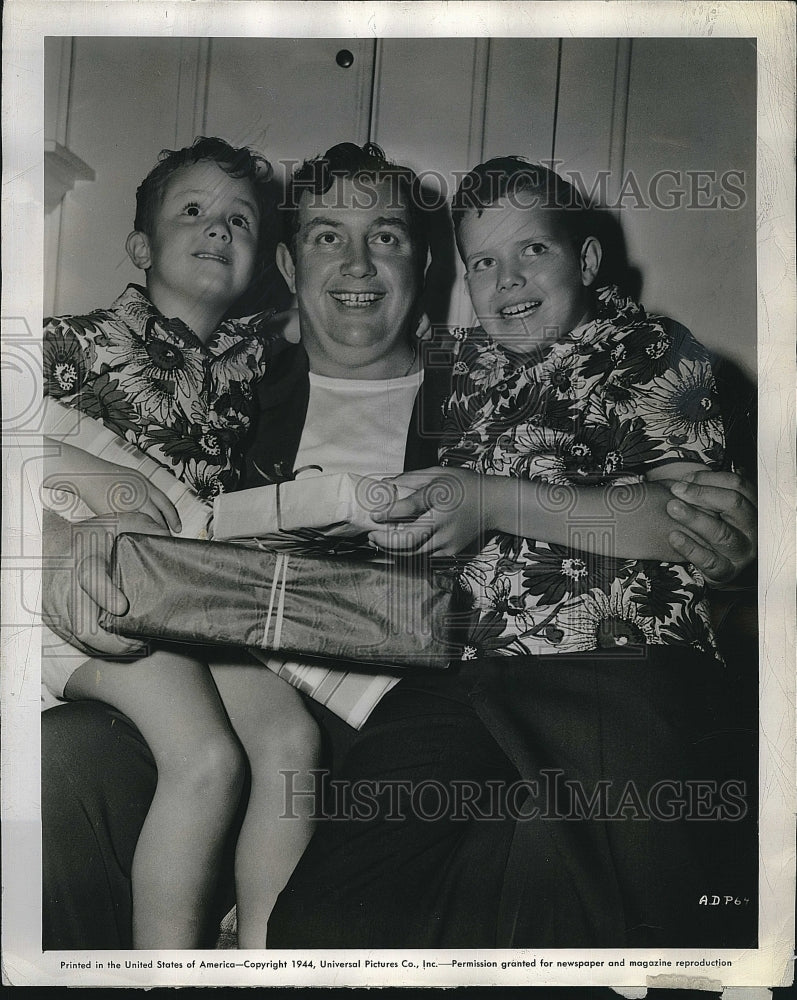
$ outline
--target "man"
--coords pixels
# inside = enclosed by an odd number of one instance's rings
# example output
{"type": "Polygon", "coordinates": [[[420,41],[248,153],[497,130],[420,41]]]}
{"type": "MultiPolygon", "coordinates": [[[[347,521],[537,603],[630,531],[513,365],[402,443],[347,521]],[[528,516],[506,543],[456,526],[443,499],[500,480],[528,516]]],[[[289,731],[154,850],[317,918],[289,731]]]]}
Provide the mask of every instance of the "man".
{"type": "MultiPolygon", "coordinates": [[[[569,932],[572,945],[595,940],[594,912],[602,905],[599,893],[567,928],[572,908],[547,910],[539,901],[578,894],[580,872],[568,871],[568,850],[581,859],[578,844],[553,844],[561,856],[546,871],[532,870],[540,884],[529,886],[518,852],[514,818],[474,821],[492,809],[483,792],[495,788],[500,799],[520,775],[500,747],[500,735],[471,673],[463,677],[451,674],[407,676],[387,693],[359,733],[349,730],[318,705],[314,709],[332,742],[334,777],[374,797],[371,823],[355,817],[346,801],[332,807],[333,818],[323,822],[271,918],[268,943],[273,947],[509,946],[530,932],[524,916],[520,938],[513,928],[519,913],[541,915],[538,945],[569,932]],[[467,796],[459,816],[439,808],[438,798],[457,787],[467,796]],[[523,895],[539,889],[537,903],[523,895]]],[[[423,370],[413,343],[427,254],[424,220],[412,172],[386,163],[378,148],[343,144],[299,169],[289,189],[285,240],[278,253],[279,267],[298,299],[302,343],[285,351],[280,365],[262,386],[260,424],[248,458],[248,486],[286,478],[302,464],[388,473],[436,465],[436,432],[448,378],[435,344],[425,352],[438,362],[423,370]]],[[[126,719],[96,704],[73,704],[43,714],[44,938],[46,948],[119,948],[130,944],[129,864],[156,779],[149,751],[126,719]]],[[[716,582],[731,578],[752,558],[754,512],[738,480],[701,474],[684,496],[673,544],[716,582]]],[[[101,546],[96,557],[83,560],[76,573],[86,591],[85,604],[70,610],[73,629],[107,652],[123,654],[130,644],[106,633],[96,637],[94,598],[116,614],[124,611],[124,598],[106,581],[104,542],[88,526],[80,537],[101,546]]],[[[543,839],[536,846],[546,852],[552,845],[543,839]]]]}

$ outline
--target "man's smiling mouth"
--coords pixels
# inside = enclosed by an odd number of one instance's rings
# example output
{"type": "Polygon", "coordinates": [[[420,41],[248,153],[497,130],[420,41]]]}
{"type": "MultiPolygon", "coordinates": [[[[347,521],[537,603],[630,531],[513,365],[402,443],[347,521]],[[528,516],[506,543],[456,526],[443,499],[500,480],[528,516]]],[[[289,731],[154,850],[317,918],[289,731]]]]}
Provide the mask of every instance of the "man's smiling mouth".
{"type": "Polygon", "coordinates": [[[231,264],[229,258],[221,254],[207,251],[208,252],[200,252],[193,254],[196,258],[204,260],[213,260],[227,265],[231,264]]]}
{"type": "Polygon", "coordinates": [[[335,301],[344,306],[354,308],[364,308],[372,305],[384,298],[384,293],[368,292],[354,292],[332,291],[328,293],[335,301]]]}
{"type": "Polygon", "coordinates": [[[522,318],[531,315],[541,304],[541,300],[533,300],[519,303],[504,307],[500,311],[501,318],[510,319],[522,318]]]}

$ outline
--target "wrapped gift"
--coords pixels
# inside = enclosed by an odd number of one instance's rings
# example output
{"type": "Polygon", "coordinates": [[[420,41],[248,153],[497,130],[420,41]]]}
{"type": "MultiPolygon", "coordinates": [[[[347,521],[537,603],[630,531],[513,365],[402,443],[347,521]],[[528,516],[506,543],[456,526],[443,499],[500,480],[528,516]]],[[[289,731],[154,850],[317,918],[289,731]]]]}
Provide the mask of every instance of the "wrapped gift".
{"type": "Polygon", "coordinates": [[[300,549],[311,543],[314,549],[323,550],[322,540],[327,539],[330,548],[335,548],[340,541],[360,538],[373,527],[379,527],[369,519],[374,510],[386,508],[392,501],[413,493],[411,488],[398,486],[391,481],[345,473],[306,476],[276,484],[220,495],[214,499],[212,534],[215,541],[244,541],[257,538],[271,547],[287,548],[293,545],[300,549]]]}
{"type": "Polygon", "coordinates": [[[103,615],[101,627],[128,636],[196,643],[211,643],[313,656],[325,660],[346,660],[376,666],[443,668],[459,653],[457,640],[460,606],[457,586],[450,574],[429,572],[428,561],[417,559],[399,563],[310,557],[243,546],[122,533],[115,543],[113,562],[114,579],[129,601],[130,609],[124,616],[103,615]]]}

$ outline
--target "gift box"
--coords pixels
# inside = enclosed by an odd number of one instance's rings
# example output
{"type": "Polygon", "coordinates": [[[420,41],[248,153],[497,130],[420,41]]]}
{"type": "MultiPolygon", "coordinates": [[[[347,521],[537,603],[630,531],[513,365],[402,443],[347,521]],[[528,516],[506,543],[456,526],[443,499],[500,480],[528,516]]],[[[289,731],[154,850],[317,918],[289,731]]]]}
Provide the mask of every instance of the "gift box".
{"type": "Polygon", "coordinates": [[[346,551],[346,544],[361,538],[372,528],[381,527],[370,520],[370,514],[413,492],[411,488],[398,486],[391,481],[345,473],[318,475],[309,475],[280,483],[216,496],[213,507],[212,535],[215,541],[245,541],[258,538],[271,548],[323,551],[346,551]]]}
{"type": "Polygon", "coordinates": [[[345,660],[373,666],[443,668],[459,654],[460,594],[454,578],[449,573],[432,571],[427,560],[414,559],[399,563],[310,557],[230,544],[134,534],[121,534],[115,542],[112,566],[115,581],[131,605],[125,616],[102,615],[101,627],[128,636],[206,644],[222,644],[337,661],[345,660]]]}

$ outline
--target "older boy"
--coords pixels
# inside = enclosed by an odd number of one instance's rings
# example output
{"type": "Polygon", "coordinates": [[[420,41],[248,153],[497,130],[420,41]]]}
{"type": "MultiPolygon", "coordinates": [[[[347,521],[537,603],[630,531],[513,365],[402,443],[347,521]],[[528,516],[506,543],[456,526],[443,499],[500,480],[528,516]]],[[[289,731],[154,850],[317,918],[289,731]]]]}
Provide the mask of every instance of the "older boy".
{"type": "Polygon", "coordinates": [[[474,685],[498,741],[532,791],[513,843],[527,846],[526,868],[517,872],[510,918],[513,944],[663,946],[732,943],[728,921],[707,920],[690,888],[723,875],[743,899],[755,897],[755,847],[737,821],[755,811],[755,797],[746,781],[753,759],[738,759],[739,734],[724,735],[742,704],[716,650],[702,574],[682,561],[669,542],[669,481],[722,466],[725,440],[720,404],[706,351],[681,325],[653,315],[600,280],[602,254],[594,216],[569,184],[551,170],[515,157],[501,157],[478,166],[463,181],[453,205],[455,232],[479,326],[462,334],[439,469],[400,478],[419,487],[414,495],[395,504],[389,519],[406,518],[411,543],[393,542],[388,529],[371,534],[382,548],[459,556],[475,619],[466,650],[474,685]],[[555,862],[541,860],[551,851],[579,874],[579,902],[547,899],[542,913],[528,901],[544,899],[555,862]],[[463,499],[434,510],[435,480],[463,499]],[[688,802],[690,787],[713,789],[708,809],[688,802]],[[736,854],[738,871],[716,861],[736,854]],[[722,800],[732,784],[737,803],[722,800]],[[433,517],[410,523],[430,507],[433,517]]]}

